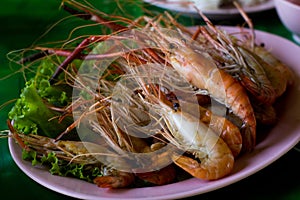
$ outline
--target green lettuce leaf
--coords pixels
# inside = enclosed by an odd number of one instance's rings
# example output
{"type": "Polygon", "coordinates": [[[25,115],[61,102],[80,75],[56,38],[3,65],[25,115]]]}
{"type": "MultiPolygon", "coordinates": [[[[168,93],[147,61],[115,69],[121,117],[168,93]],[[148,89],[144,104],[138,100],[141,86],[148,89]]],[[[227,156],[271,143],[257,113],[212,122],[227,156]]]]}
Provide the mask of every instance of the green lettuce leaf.
{"type": "Polygon", "coordinates": [[[54,106],[61,107],[67,105],[70,101],[72,88],[66,84],[62,84],[55,86],[50,85],[48,80],[53,73],[56,67],[50,59],[43,60],[34,77],[26,83],[20,95],[20,97],[12,108],[8,115],[8,117],[12,120],[17,131],[19,131],[25,134],[33,133],[53,138],[65,130],[73,121],[73,119],[69,117],[65,118],[62,122],[59,122],[58,117],[61,114],[48,108],[50,106],[54,106]]]}
{"type": "Polygon", "coordinates": [[[25,160],[31,161],[33,166],[40,164],[49,167],[49,172],[53,175],[55,175],[67,177],[73,177],[90,182],[91,182],[98,176],[102,176],[101,167],[96,165],[82,164],[75,163],[71,163],[65,160],[59,159],[57,158],[55,153],[53,152],[48,153],[47,155],[43,155],[39,160],[37,157],[37,153],[34,151],[27,151],[23,150],[22,154],[22,158],[25,160]]]}

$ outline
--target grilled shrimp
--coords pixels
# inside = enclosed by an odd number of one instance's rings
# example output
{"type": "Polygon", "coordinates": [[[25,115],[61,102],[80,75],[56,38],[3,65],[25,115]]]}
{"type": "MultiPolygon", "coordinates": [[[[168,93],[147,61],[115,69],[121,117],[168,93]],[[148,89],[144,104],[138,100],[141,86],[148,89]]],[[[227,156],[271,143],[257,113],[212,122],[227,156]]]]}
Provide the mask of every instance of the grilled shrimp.
{"type": "Polygon", "coordinates": [[[179,31],[169,30],[163,29],[153,23],[153,29],[148,30],[149,36],[166,56],[166,63],[173,67],[187,82],[203,91],[228,108],[243,121],[242,131],[241,131],[243,138],[243,149],[250,152],[254,147],[256,143],[256,121],[253,109],[247,93],[243,86],[229,74],[221,69],[218,68],[214,62],[212,57],[205,51],[205,46],[203,46],[199,43],[193,42],[190,36],[179,31]]]}
{"type": "Polygon", "coordinates": [[[256,140],[256,121],[253,109],[247,94],[244,88],[231,76],[225,72],[217,68],[211,59],[204,54],[193,51],[191,48],[186,47],[177,49],[170,58],[170,62],[175,69],[193,85],[201,89],[206,89],[210,96],[211,96],[221,103],[225,104],[228,108],[244,122],[244,130],[242,131],[243,137],[243,147],[247,150],[251,150],[255,146],[256,140]]]}
{"type": "Polygon", "coordinates": [[[245,44],[241,43],[239,39],[229,34],[226,34],[221,30],[215,27],[211,21],[199,10],[197,9],[199,14],[204,20],[207,26],[206,29],[203,25],[200,29],[202,33],[214,47],[216,51],[220,52],[219,57],[223,58],[225,61],[229,61],[228,63],[223,63],[224,66],[220,67],[226,69],[228,65],[234,67],[226,71],[229,73],[232,73],[239,80],[252,95],[256,99],[260,102],[270,105],[275,101],[276,97],[276,93],[274,88],[267,76],[263,66],[265,63],[260,60],[258,55],[257,55],[250,49],[253,49],[255,42],[255,36],[252,22],[244,11],[238,3],[234,2],[234,4],[241,14],[241,15],[249,26],[252,33],[248,44],[249,50],[245,44]],[[233,63],[230,64],[230,59],[233,63]],[[213,34],[209,33],[212,32],[213,34]]]}
{"type": "Polygon", "coordinates": [[[276,99],[276,93],[274,88],[271,82],[268,77],[264,67],[267,63],[264,62],[259,56],[245,48],[241,46],[240,46],[236,48],[238,52],[239,51],[242,62],[243,69],[241,71],[244,73],[240,73],[239,77],[241,80],[241,84],[245,86],[245,88],[253,95],[251,96],[259,101],[257,102],[262,102],[263,104],[272,105],[276,99]]]}
{"type": "MultiPolygon", "coordinates": [[[[160,129],[163,129],[162,136],[173,145],[177,148],[175,151],[170,151],[166,152],[172,159],[174,163],[192,175],[198,178],[208,180],[214,180],[226,176],[232,171],[235,159],[228,145],[211,129],[198,118],[191,115],[185,112],[182,112],[180,107],[173,108],[173,102],[169,103],[168,94],[165,94],[166,88],[157,84],[145,84],[145,80],[142,79],[140,75],[143,74],[143,76],[148,77],[145,71],[138,73],[138,68],[134,68],[136,71],[134,79],[137,81],[142,91],[140,98],[158,114],[161,119],[157,122],[161,124],[160,129]],[[197,159],[201,160],[197,167],[190,165],[192,158],[189,159],[179,153],[187,152],[195,156],[194,161],[195,163],[197,159]]],[[[128,75],[129,81],[132,76],[128,75]]],[[[155,72],[151,74],[154,76],[155,72]]]]}
{"type": "Polygon", "coordinates": [[[290,69],[283,63],[268,51],[265,47],[259,46],[255,46],[254,51],[266,64],[264,65],[263,66],[267,76],[271,82],[274,88],[276,93],[276,97],[278,97],[282,95],[286,90],[286,89],[289,85],[293,84],[294,78],[292,73],[290,69]]]}
{"type": "Polygon", "coordinates": [[[93,181],[98,187],[105,188],[122,188],[126,187],[130,185],[134,182],[135,178],[134,174],[131,173],[114,170],[106,170],[105,169],[104,176],[100,176],[95,178],[93,181]]]}
{"type": "Polygon", "coordinates": [[[136,177],[153,184],[156,185],[163,185],[173,182],[176,177],[176,173],[175,169],[173,165],[168,166],[156,171],[147,172],[143,173],[134,173],[136,174],[131,173],[114,170],[104,170],[104,176],[100,176],[95,178],[93,181],[98,187],[105,188],[121,188],[126,187],[130,185],[135,181],[136,177]]]}
{"type": "MultiPolygon", "coordinates": [[[[158,23],[151,21],[142,30],[142,34],[137,34],[134,36],[146,42],[149,41],[151,48],[145,48],[144,51],[152,58],[158,56],[159,64],[170,64],[186,79],[193,85],[200,89],[205,90],[213,97],[220,102],[226,105],[235,115],[239,116],[244,123],[243,130],[243,147],[249,150],[253,149],[256,142],[256,123],[254,113],[246,92],[244,88],[233,78],[225,72],[217,68],[213,61],[204,52],[205,47],[195,48],[195,45],[188,45],[187,41],[193,39],[188,35],[179,34],[171,31],[169,35],[164,33],[164,31],[158,23]],[[167,56],[170,52],[171,48],[171,54],[169,58],[161,59],[160,52],[164,52],[167,56]],[[151,43],[157,43],[153,46],[151,43]],[[149,35],[145,36],[147,32],[149,35]]],[[[97,18],[100,24],[104,23],[113,30],[121,32],[130,28],[109,22],[91,11],[72,1],[67,1],[71,5],[82,10],[88,14],[97,18]]],[[[66,60],[71,60],[83,50],[81,47],[68,56],[66,60]]],[[[89,40],[84,40],[81,44],[85,47],[89,40]]],[[[65,63],[58,68],[64,68],[65,63]]]]}
{"type": "Polygon", "coordinates": [[[162,135],[180,150],[194,156],[194,158],[190,158],[177,151],[169,152],[174,163],[195,177],[200,179],[209,180],[213,180],[218,179],[227,175],[232,171],[234,163],[234,157],[228,145],[211,129],[196,117],[181,111],[180,107],[175,109],[171,107],[165,94],[159,89],[157,93],[152,91],[157,91],[157,86],[149,85],[145,91],[145,96],[152,104],[155,111],[161,116],[167,127],[162,135]],[[202,162],[200,163],[196,160],[198,159],[202,162]]]}
{"type": "Polygon", "coordinates": [[[177,139],[178,143],[178,147],[192,154],[196,158],[191,158],[184,155],[178,155],[174,154],[172,157],[174,161],[174,163],[189,173],[193,176],[200,179],[209,180],[213,180],[218,179],[227,175],[231,173],[234,163],[234,157],[231,151],[225,142],[216,134],[204,124],[197,119],[187,114],[178,111],[168,110],[164,110],[163,113],[164,118],[172,135],[177,139]],[[201,162],[198,162],[197,159],[200,159],[201,162]]]}
{"type": "Polygon", "coordinates": [[[217,134],[221,137],[228,146],[232,152],[234,156],[235,157],[236,157],[240,154],[242,147],[242,137],[239,128],[230,121],[224,117],[219,116],[214,114],[209,110],[199,105],[183,102],[183,108],[184,106],[186,112],[190,113],[192,116],[196,109],[200,110],[199,111],[199,120],[208,126],[217,134]]]}
{"type": "MultiPolygon", "coordinates": [[[[233,153],[234,157],[238,156],[242,148],[242,137],[238,126],[234,124],[230,121],[224,117],[219,116],[215,114],[210,110],[204,107],[202,107],[200,103],[207,103],[208,99],[204,95],[200,96],[198,95],[196,103],[184,101],[188,99],[182,99],[178,100],[174,92],[169,91],[164,87],[164,92],[168,101],[170,101],[173,108],[175,111],[183,107],[184,111],[197,118],[197,117],[217,134],[221,137],[228,146],[233,153]]],[[[186,95],[179,93],[179,98],[187,98],[186,95]]]]}
{"type": "Polygon", "coordinates": [[[222,69],[231,75],[240,82],[251,95],[260,102],[271,105],[275,100],[275,91],[270,81],[267,76],[263,66],[265,64],[263,60],[251,50],[247,49],[245,45],[244,46],[238,43],[238,39],[232,36],[223,33],[222,31],[211,25],[209,25],[210,29],[214,33],[212,33],[204,27],[199,28],[203,34],[212,45],[209,49],[209,53],[214,59],[214,61],[219,68],[222,69]]]}
{"type": "Polygon", "coordinates": [[[277,114],[275,108],[271,105],[272,106],[260,105],[253,105],[253,109],[254,109],[257,122],[257,124],[267,125],[271,125],[276,123],[278,121],[277,116],[277,114]]]}
{"type": "MultiPolygon", "coordinates": [[[[272,105],[275,100],[284,93],[288,85],[292,84],[292,74],[287,67],[263,48],[243,45],[236,38],[226,34],[212,25],[203,15],[208,28],[201,27],[194,36],[190,31],[179,24],[167,14],[168,19],[160,16],[142,21],[131,21],[122,17],[114,16],[114,20],[109,20],[101,17],[99,12],[73,0],[64,0],[63,3],[72,6],[62,5],[64,9],[74,15],[97,22],[110,28],[114,33],[110,35],[91,36],[85,39],[72,51],[61,49],[36,48],[44,52],[21,60],[20,63],[34,60],[50,54],[66,57],[49,80],[51,84],[55,83],[58,75],[75,59],[98,60],[120,57],[109,66],[117,65],[112,69],[113,73],[102,74],[104,78],[118,71],[118,81],[124,77],[132,75],[146,95],[137,94],[137,99],[132,96],[129,108],[117,106],[121,110],[113,109],[114,102],[121,102],[119,98],[114,99],[115,82],[105,84],[100,81],[95,94],[88,86],[80,83],[77,87],[87,89],[97,102],[92,105],[81,103],[78,107],[87,109],[62,135],[81,123],[81,119],[86,118],[93,131],[101,136],[98,141],[107,141],[100,145],[92,142],[80,141],[64,141],[59,138],[53,139],[35,135],[25,135],[16,133],[9,123],[13,136],[25,150],[34,150],[41,156],[53,151],[57,153],[57,157],[70,162],[101,166],[102,176],[97,177],[92,181],[100,187],[109,188],[122,188],[131,185],[137,177],[157,185],[162,185],[172,182],[176,177],[176,171],[171,161],[193,176],[205,180],[215,180],[230,174],[233,168],[235,159],[240,153],[241,148],[248,151],[252,150],[256,143],[256,120],[264,124],[275,123],[276,113],[272,105]],[[196,88],[205,95],[198,98],[197,108],[191,108],[199,111],[200,116],[195,116],[186,106],[184,111],[179,104],[165,101],[164,97],[150,92],[146,86],[151,86],[147,80],[152,81],[153,74],[129,74],[137,68],[143,68],[150,63],[164,67],[158,74],[163,74],[170,69],[177,72],[175,78],[171,72],[165,81],[163,76],[158,76],[160,83],[167,83],[175,88],[189,88],[188,94],[198,94],[192,89],[196,88]],[[208,95],[225,106],[229,111],[227,118],[219,116],[198,104],[209,104],[208,95]],[[93,46],[110,39],[118,41],[117,45],[112,45],[107,52],[89,51],[93,46]],[[137,137],[136,132],[146,136],[160,135],[163,139],[151,145],[149,140],[137,137]],[[253,98],[261,105],[252,105],[246,92],[251,92],[253,98]],[[154,155],[150,153],[169,145],[172,148],[154,155]],[[126,37],[133,39],[133,46],[127,45],[132,40],[125,40],[124,47],[117,49],[126,37]],[[124,123],[124,128],[120,124],[123,118],[130,118],[133,123],[124,123]],[[227,120],[229,115],[239,118],[239,123],[227,120]],[[155,117],[155,126],[150,129],[145,128],[155,117]],[[86,117],[91,113],[96,113],[95,119],[86,117]],[[155,109],[155,115],[149,111],[147,106],[155,109]],[[98,88],[105,89],[104,96],[99,92],[98,88]],[[138,102],[139,98],[143,99],[140,103],[148,103],[145,107],[138,102]],[[128,26],[115,23],[114,21],[121,21],[128,26]],[[266,110],[262,110],[262,104],[267,104],[266,110]],[[120,38],[116,34],[121,32],[125,33],[120,38]],[[140,169],[153,169],[146,172],[140,169]],[[148,134],[140,130],[149,130],[148,134]],[[148,154],[144,157],[138,157],[142,154],[148,154]],[[129,164],[135,160],[133,167],[129,164]],[[164,30],[161,24],[168,28],[164,30]],[[189,83],[184,85],[184,79],[189,83]],[[178,81],[181,85],[175,85],[178,81]],[[176,31],[170,29],[177,28],[176,31]]],[[[94,79],[90,77],[89,83],[95,83],[94,79]]],[[[98,67],[98,63],[92,66],[98,67]]],[[[72,110],[73,114],[78,110],[72,110]]]]}

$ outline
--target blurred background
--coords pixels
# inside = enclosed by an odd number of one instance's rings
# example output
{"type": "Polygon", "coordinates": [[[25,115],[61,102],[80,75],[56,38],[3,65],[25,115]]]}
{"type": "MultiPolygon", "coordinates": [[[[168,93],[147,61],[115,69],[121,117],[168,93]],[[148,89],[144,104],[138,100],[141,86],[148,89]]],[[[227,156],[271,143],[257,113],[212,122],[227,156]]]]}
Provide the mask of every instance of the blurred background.
{"type": "MultiPolygon", "coordinates": [[[[22,73],[12,74],[19,66],[14,65],[8,60],[7,55],[9,52],[20,49],[29,47],[47,28],[61,17],[61,12],[58,12],[60,2],[53,0],[47,2],[36,0],[2,0],[0,8],[0,91],[0,130],[4,130],[7,129],[6,122],[7,118],[7,114],[13,104],[8,102],[17,98],[24,83],[22,73]]],[[[36,183],[27,178],[25,174],[20,171],[10,156],[6,139],[1,138],[0,142],[0,193],[1,199],[22,198],[27,199],[31,198],[34,199],[41,198],[33,190],[36,184],[36,183]],[[26,195],[24,191],[33,191],[26,195]],[[24,181],[19,181],[20,179],[24,179],[24,181]]],[[[55,194],[48,192],[49,198],[56,198],[55,194]]],[[[47,194],[47,189],[39,188],[47,194]]]]}
{"type": "MultiPolygon", "coordinates": [[[[22,74],[11,74],[20,67],[8,61],[7,54],[12,51],[27,48],[43,33],[47,30],[47,28],[61,17],[61,12],[58,12],[60,1],[47,1],[50,3],[41,3],[41,1],[35,0],[4,0],[0,8],[0,21],[1,26],[0,29],[0,82],[0,105],[14,98],[18,97],[19,89],[22,88],[23,83],[22,78],[22,74]],[[7,93],[3,93],[8,87],[11,88],[11,92],[7,93]]],[[[0,110],[0,123],[2,128],[7,118],[7,113],[6,113],[10,106],[6,106],[0,110]]],[[[51,35],[55,38],[55,33],[51,35]]],[[[48,37],[51,37],[50,33],[48,37]]]]}

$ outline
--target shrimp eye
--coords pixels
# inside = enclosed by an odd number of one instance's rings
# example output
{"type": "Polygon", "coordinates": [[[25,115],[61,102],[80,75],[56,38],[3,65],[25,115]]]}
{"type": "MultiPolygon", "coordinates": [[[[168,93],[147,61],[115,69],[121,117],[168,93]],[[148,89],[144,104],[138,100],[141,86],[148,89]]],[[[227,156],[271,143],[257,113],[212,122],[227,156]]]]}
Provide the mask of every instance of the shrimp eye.
{"type": "Polygon", "coordinates": [[[187,40],[183,38],[181,40],[185,45],[187,42],[187,40]]]}
{"type": "Polygon", "coordinates": [[[175,43],[170,43],[169,45],[169,49],[175,49],[177,47],[175,43]]]}
{"type": "Polygon", "coordinates": [[[173,108],[175,111],[179,111],[178,110],[180,106],[179,103],[173,103],[173,108]]]}

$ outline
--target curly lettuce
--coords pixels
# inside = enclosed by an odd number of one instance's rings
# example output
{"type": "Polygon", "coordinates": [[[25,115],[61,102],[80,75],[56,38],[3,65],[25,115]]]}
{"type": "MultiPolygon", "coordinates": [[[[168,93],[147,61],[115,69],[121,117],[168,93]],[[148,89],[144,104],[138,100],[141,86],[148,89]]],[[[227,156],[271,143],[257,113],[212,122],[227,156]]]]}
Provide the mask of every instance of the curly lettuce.
{"type": "Polygon", "coordinates": [[[67,118],[61,122],[59,122],[58,117],[61,114],[49,108],[49,106],[53,106],[60,107],[67,105],[70,101],[71,91],[71,87],[66,84],[60,84],[56,86],[50,85],[48,80],[53,73],[56,67],[50,59],[44,59],[38,69],[35,76],[30,80],[26,83],[20,95],[20,97],[12,108],[8,115],[8,117],[12,120],[14,124],[14,128],[19,131],[25,134],[33,133],[53,138],[65,130],[72,122],[72,118],[67,118]]]}
{"type": "Polygon", "coordinates": [[[53,175],[55,175],[67,177],[73,177],[90,182],[92,182],[94,178],[98,176],[102,176],[103,174],[100,166],[87,164],[71,163],[65,160],[59,159],[54,152],[51,152],[39,158],[38,157],[36,152],[34,151],[29,151],[23,150],[22,153],[22,158],[25,160],[31,161],[32,165],[34,166],[40,164],[49,167],[49,172],[53,175]]]}

